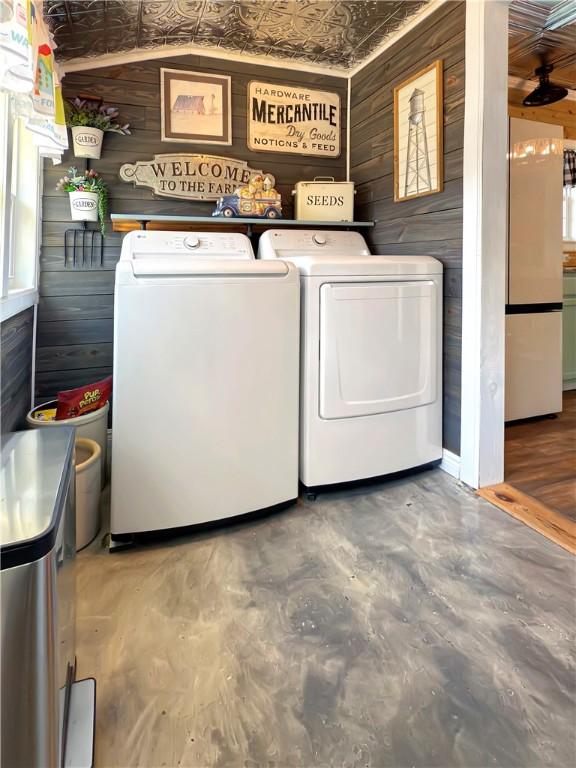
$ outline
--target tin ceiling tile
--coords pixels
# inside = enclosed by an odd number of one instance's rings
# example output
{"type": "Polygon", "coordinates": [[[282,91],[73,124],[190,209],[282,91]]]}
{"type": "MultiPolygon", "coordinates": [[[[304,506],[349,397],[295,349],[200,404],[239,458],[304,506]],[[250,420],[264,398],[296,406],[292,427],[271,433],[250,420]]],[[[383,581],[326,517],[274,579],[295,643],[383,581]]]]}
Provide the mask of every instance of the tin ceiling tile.
{"type": "MultiPolygon", "coordinates": [[[[228,50],[262,55],[263,49],[276,58],[296,59],[346,69],[363,60],[384,40],[405,22],[428,0],[107,0],[45,0],[45,9],[58,46],[58,57],[63,59],[151,47],[160,44],[224,47],[228,50]]],[[[526,77],[544,60],[556,64],[553,79],[573,88],[576,65],[576,2],[572,0],[512,0],[510,7],[510,72],[526,77]]]]}
{"type": "Polygon", "coordinates": [[[509,27],[509,69],[511,74],[524,78],[537,79],[533,71],[544,62],[553,64],[555,68],[551,76],[552,81],[570,88],[576,89],[576,0],[513,0],[510,6],[509,27]]]}
{"type": "Polygon", "coordinates": [[[264,45],[255,45],[251,45],[249,53],[254,56],[269,56],[273,55],[274,51],[270,46],[264,45]]]}
{"type": "Polygon", "coordinates": [[[244,27],[248,30],[257,29],[261,21],[268,12],[269,10],[269,3],[252,4],[240,3],[236,11],[237,17],[244,27]]]}
{"type": "MultiPolygon", "coordinates": [[[[179,0],[177,4],[179,12],[184,16],[192,16],[199,15],[204,11],[205,7],[214,5],[214,3],[207,3],[206,0],[179,0]]],[[[171,0],[149,0],[149,4],[160,4],[166,2],[171,5],[171,0]]]]}
{"type": "Polygon", "coordinates": [[[364,41],[370,36],[370,50],[396,29],[399,23],[417,11],[427,0],[217,0],[70,0],[45,0],[45,10],[58,45],[58,58],[62,59],[111,52],[153,47],[160,40],[176,45],[224,46],[229,50],[260,55],[265,50],[276,58],[298,59],[324,66],[348,67],[365,53],[364,41]],[[95,37],[105,38],[96,43],[95,37]]]}
{"type": "Polygon", "coordinates": [[[272,3],[272,7],[296,18],[305,20],[309,25],[322,20],[331,13],[334,3],[323,0],[297,0],[293,2],[272,3]]]}
{"type": "Polygon", "coordinates": [[[294,13],[276,9],[270,9],[263,17],[260,21],[257,28],[252,30],[252,34],[265,34],[271,39],[281,48],[286,38],[294,39],[301,43],[305,40],[306,36],[315,28],[317,22],[295,15],[294,13]]]}

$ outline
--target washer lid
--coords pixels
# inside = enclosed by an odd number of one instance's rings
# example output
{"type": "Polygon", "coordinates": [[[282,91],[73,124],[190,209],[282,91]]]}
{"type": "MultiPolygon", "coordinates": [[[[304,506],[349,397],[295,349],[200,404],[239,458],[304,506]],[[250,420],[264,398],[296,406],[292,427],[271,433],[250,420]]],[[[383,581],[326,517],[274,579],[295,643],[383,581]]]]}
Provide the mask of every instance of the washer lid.
{"type": "Polygon", "coordinates": [[[245,235],[238,233],[214,232],[194,232],[134,231],[126,235],[123,241],[120,262],[130,266],[135,277],[205,276],[285,276],[289,270],[287,265],[281,261],[271,262],[255,261],[250,240],[245,235]]]}
{"type": "Polygon", "coordinates": [[[283,260],[290,260],[300,271],[303,276],[401,276],[442,274],[443,268],[442,263],[432,257],[422,256],[372,256],[362,257],[318,258],[314,255],[293,255],[289,258],[283,254],[283,260]]]}
{"type": "Polygon", "coordinates": [[[53,549],[68,487],[70,474],[73,470],[72,459],[75,431],[73,427],[63,427],[44,429],[40,428],[14,433],[8,436],[2,447],[0,476],[1,498],[0,536],[1,550],[1,569],[9,568],[38,560],[53,549]]]}
{"type": "Polygon", "coordinates": [[[191,260],[183,256],[171,256],[163,258],[159,257],[136,260],[132,263],[133,274],[137,277],[156,276],[187,276],[191,277],[200,276],[245,276],[249,277],[284,276],[288,274],[289,268],[285,261],[270,261],[266,262],[253,260],[252,261],[232,260],[191,260]]]}

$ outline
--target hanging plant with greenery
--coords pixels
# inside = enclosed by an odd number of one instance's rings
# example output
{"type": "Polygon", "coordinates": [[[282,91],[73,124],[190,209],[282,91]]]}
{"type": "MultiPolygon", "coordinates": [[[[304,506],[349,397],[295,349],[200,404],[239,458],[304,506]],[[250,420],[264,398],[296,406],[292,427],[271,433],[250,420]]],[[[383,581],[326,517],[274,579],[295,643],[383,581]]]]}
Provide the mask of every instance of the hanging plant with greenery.
{"type": "Polygon", "coordinates": [[[86,192],[98,194],[98,220],[100,224],[100,230],[103,236],[105,235],[105,221],[108,209],[108,190],[107,185],[99,173],[93,170],[87,170],[82,174],[74,167],[68,168],[68,174],[60,179],[56,185],[56,189],[71,193],[72,192],[86,192]]]}
{"type": "Polygon", "coordinates": [[[73,99],[67,100],[65,104],[66,122],[69,127],[89,127],[98,129],[104,132],[112,132],[126,135],[130,135],[129,124],[121,125],[119,121],[119,110],[115,107],[103,103],[97,99],[83,99],[77,97],[73,99]]]}

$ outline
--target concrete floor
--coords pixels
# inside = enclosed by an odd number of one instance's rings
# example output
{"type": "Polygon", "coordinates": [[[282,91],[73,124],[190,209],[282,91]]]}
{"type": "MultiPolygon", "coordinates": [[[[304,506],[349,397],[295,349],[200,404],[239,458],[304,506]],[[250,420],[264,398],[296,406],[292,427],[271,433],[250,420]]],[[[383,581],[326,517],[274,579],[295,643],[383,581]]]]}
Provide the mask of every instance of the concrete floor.
{"type": "Polygon", "coordinates": [[[405,479],[320,497],[265,519],[195,537],[190,536],[111,555],[95,544],[79,555],[78,675],[98,678],[96,766],[164,766],[261,768],[460,766],[550,766],[560,768],[576,765],[576,667],[573,656],[575,559],[554,544],[471,493],[438,469],[405,479]]]}

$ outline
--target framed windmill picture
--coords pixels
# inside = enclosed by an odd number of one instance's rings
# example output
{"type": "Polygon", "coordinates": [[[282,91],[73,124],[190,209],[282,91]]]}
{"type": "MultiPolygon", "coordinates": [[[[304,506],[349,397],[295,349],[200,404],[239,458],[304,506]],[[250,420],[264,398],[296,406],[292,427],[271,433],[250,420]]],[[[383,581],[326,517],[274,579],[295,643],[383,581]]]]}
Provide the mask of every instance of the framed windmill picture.
{"type": "Polygon", "coordinates": [[[394,200],[398,202],[443,191],[443,72],[442,61],[438,60],[394,88],[394,200]]]}
{"type": "Polygon", "coordinates": [[[162,68],[160,72],[161,82],[161,113],[162,141],[228,145],[232,145],[231,114],[231,77],[162,68]]]}

